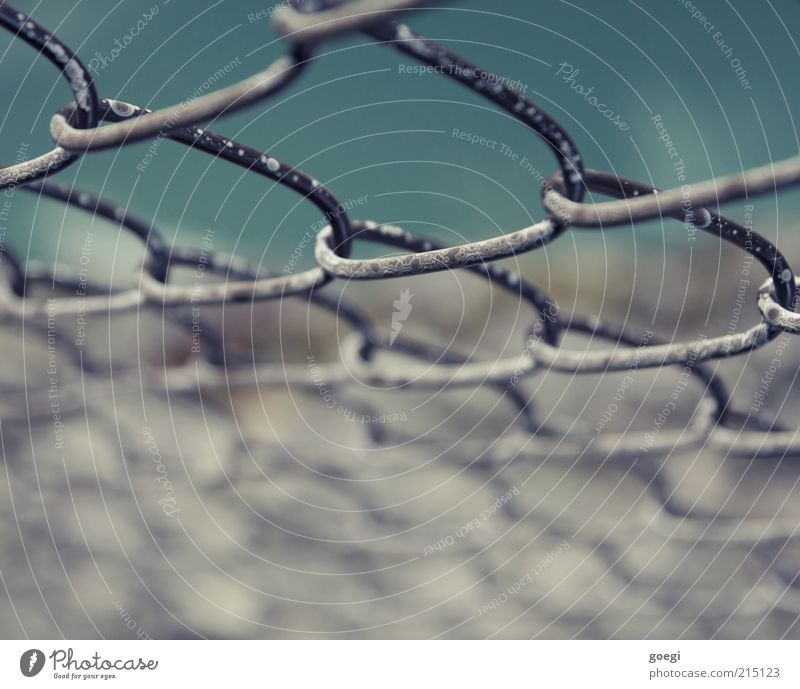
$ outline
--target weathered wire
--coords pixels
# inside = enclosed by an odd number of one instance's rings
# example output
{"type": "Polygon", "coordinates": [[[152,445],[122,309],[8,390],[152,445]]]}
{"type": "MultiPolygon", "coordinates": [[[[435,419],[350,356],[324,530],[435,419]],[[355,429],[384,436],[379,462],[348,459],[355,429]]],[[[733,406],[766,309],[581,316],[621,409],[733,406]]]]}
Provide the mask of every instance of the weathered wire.
{"type": "MultiPolygon", "coordinates": [[[[767,280],[759,288],[757,304],[759,310],[767,322],[783,331],[795,334],[800,333],[800,315],[783,304],[781,299],[776,299],[773,295],[776,291],[773,280],[767,280]]],[[[797,277],[793,277],[796,285],[800,284],[797,277]]]]}
{"type": "MultiPolygon", "coordinates": [[[[519,254],[541,247],[553,239],[555,235],[555,224],[546,220],[532,226],[497,237],[458,246],[435,248],[432,242],[422,243],[420,253],[396,255],[369,259],[349,259],[338,255],[336,242],[331,228],[327,227],[318,233],[315,246],[315,257],[319,265],[329,274],[338,278],[354,280],[373,280],[412,275],[420,275],[473,266],[489,261],[519,254]]],[[[370,223],[369,227],[384,238],[402,235],[403,231],[394,226],[370,223]]]]}
{"type": "Polygon", "coordinates": [[[52,138],[61,148],[78,153],[101,150],[129,144],[157,135],[165,136],[173,130],[231,114],[265,99],[290,85],[308,65],[312,55],[305,46],[296,45],[287,57],[280,58],[264,70],[235,84],[156,111],[148,111],[146,115],[132,119],[124,119],[106,126],[80,129],[74,127],[62,113],[56,113],[51,120],[50,129],[52,138]]]}
{"type": "MultiPolygon", "coordinates": [[[[690,228],[696,227],[738,247],[752,256],[765,267],[772,277],[773,286],[781,304],[788,307],[793,303],[797,292],[793,272],[787,260],[770,241],[749,227],[743,226],[705,208],[695,208],[691,206],[684,206],[680,210],[670,212],[665,215],[685,222],[690,228]],[[694,221],[699,216],[701,223],[694,221]]],[[[634,199],[649,195],[660,196],[659,190],[651,186],[597,170],[586,170],[584,178],[587,187],[590,191],[626,199],[634,199]]],[[[561,173],[557,173],[549,178],[542,191],[544,195],[565,190],[561,173]]]]}
{"type": "MultiPolygon", "coordinates": [[[[582,158],[575,143],[563,127],[550,115],[511,87],[502,79],[482,69],[413,31],[403,24],[388,23],[368,28],[367,34],[390,45],[402,53],[424,64],[440,68],[442,75],[458,82],[497,105],[534,132],[550,147],[557,160],[563,176],[566,196],[577,203],[581,202],[584,194],[583,175],[584,167],[582,158]]],[[[561,221],[556,215],[556,234],[560,232],[561,221]]]]}
{"type": "MultiPolygon", "coordinates": [[[[4,1],[0,3],[0,25],[4,28],[36,49],[50,62],[57,67],[68,83],[77,103],[73,121],[76,131],[95,127],[98,120],[97,112],[98,102],[97,94],[91,76],[86,68],[66,45],[24,13],[15,9],[4,1]]],[[[75,161],[76,155],[67,151],[61,145],[49,152],[12,165],[0,167],[0,188],[5,188],[25,182],[39,179],[49,173],[62,170],[75,161]]]]}
{"type": "Polygon", "coordinates": [[[684,212],[687,207],[692,208],[714,207],[725,202],[771,193],[783,188],[800,184],[800,156],[793,156],[783,160],[752,168],[736,174],[726,175],[690,184],[685,187],[659,191],[632,198],[598,203],[581,203],[565,197],[557,189],[546,189],[543,196],[544,205],[549,212],[571,225],[578,227],[606,227],[654,219],[684,212]]]}
{"type": "MultiPolygon", "coordinates": [[[[550,146],[558,161],[563,175],[565,192],[569,198],[581,200],[584,192],[582,183],[583,163],[576,146],[564,129],[549,115],[536,105],[505,84],[503,80],[483,70],[400,24],[387,23],[374,26],[367,26],[365,30],[368,34],[418,61],[442,69],[441,73],[455,80],[496,104],[541,137],[550,146]]],[[[350,279],[378,279],[414,274],[422,274],[475,265],[485,261],[498,259],[537,249],[555,239],[563,229],[563,224],[556,218],[494,238],[443,249],[424,250],[416,255],[394,256],[360,261],[339,259],[339,248],[320,232],[316,246],[317,261],[328,272],[338,277],[350,279]]]]}
{"type": "Polygon", "coordinates": [[[296,42],[313,42],[332,38],[345,33],[363,29],[374,23],[386,21],[394,13],[404,10],[408,10],[435,4],[430,0],[356,0],[349,3],[324,3],[326,7],[313,12],[303,12],[289,3],[280,7],[272,14],[272,21],[277,31],[285,37],[296,42]]]}

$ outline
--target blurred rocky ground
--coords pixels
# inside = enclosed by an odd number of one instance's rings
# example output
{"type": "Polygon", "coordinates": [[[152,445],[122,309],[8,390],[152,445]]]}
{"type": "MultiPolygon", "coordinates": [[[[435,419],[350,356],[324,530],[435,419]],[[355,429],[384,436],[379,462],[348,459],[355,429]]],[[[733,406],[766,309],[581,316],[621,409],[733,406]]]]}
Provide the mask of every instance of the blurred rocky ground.
{"type": "MultiPolygon", "coordinates": [[[[800,551],[798,547],[800,456],[752,457],[687,438],[640,458],[591,449],[595,426],[615,399],[616,408],[602,432],[637,438],[650,429],[680,376],[675,369],[636,372],[620,398],[621,374],[578,376],[541,372],[521,385],[551,435],[544,441],[529,436],[516,406],[494,388],[380,391],[359,384],[331,389],[329,399],[316,387],[202,387],[191,392],[149,386],[149,372],[191,360],[192,337],[175,326],[176,317],[153,313],[91,320],[83,347],[73,347],[72,323],[60,326],[54,349],[34,328],[6,328],[3,335],[0,508],[0,633],[3,637],[132,638],[414,637],[477,638],[800,638],[800,551]]],[[[477,358],[520,354],[530,320],[528,308],[461,273],[372,285],[346,285],[342,295],[363,305],[386,336],[392,329],[393,301],[408,287],[413,305],[399,336],[441,343],[477,358]]],[[[690,303],[679,295],[694,288],[691,269],[677,263],[659,297],[652,288],[626,303],[631,287],[620,271],[604,282],[589,265],[575,267],[594,288],[569,296],[569,270],[547,281],[562,303],[674,338],[727,331],[737,282],[724,279],[690,303]]],[[[332,316],[297,299],[278,303],[203,311],[203,348],[213,333],[224,333],[230,369],[266,362],[336,361],[348,329],[332,316]]],[[[739,408],[746,411],[775,354],[776,341],[753,353],[717,364],[739,408]]],[[[795,428],[800,347],[792,340],[760,414],[795,428]]],[[[689,389],[666,425],[668,432],[684,430],[704,390],[698,385],[689,389]]],[[[727,278],[741,267],[736,256],[719,265],[727,278]]],[[[570,336],[572,346],[595,348],[604,344],[570,336]]],[[[388,355],[380,366],[399,367],[402,357],[388,355]]],[[[758,320],[752,305],[738,328],[758,320]]]]}

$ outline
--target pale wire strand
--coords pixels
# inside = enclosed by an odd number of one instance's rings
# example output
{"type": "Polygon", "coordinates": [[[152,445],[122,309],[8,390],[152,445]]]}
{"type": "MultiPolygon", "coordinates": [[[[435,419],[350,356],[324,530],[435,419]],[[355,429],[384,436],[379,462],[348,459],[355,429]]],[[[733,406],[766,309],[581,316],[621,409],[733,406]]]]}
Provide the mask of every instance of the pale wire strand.
{"type": "Polygon", "coordinates": [[[258,102],[281,90],[298,77],[307,60],[303,55],[280,58],[264,70],[235,84],[172,106],[157,110],[135,119],[89,129],[79,129],[72,126],[62,114],[58,113],[51,118],[50,132],[53,139],[60,147],[74,153],[97,151],[137,142],[159,134],[163,136],[172,130],[228,115],[258,102]]]}
{"type": "Polygon", "coordinates": [[[279,7],[272,15],[273,23],[281,33],[298,40],[290,55],[279,59],[259,73],[217,91],[148,113],[144,117],[95,128],[74,128],[61,113],[54,115],[51,121],[51,135],[61,148],[74,153],[103,150],[139,141],[158,134],[165,134],[175,129],[218,118],[255,104],[283,89],[296,79],[312,57],[311,51],[305,47],[309,42],[336,37],[342,33],[359,29],[371,23],[389,16],[394,12],[422,7],[432,3],[427,0],[359,0],[353,3],[310,14],[302,14],[290,5],[279,7]]]}
{"type": "Polygon", "coordinates": [[[272,15],[273,25],[281,35],[293,41],[310,42],[333,38],[344,33],[360,30],[378,21],[386,21],[393,14],[401,11],[442,4],[448,0],[371,0],[356,0],[352,2],[309,13],[303,13],[291,5],[282,5],[272,15]]]}
{"type": "MultiPolygon", "coordinates": [[[[767,280],[759,288],[757,304],[760,312],[766,322],[786,332],[794,334],[800,334],[800,314],[786,308],[775,300],[773,293],[774,289],[774,285],[772,280],[767,280]]],[[[800,287],[800,278],[795,277],[795,284],[800,287]]]]}
{"type": "Polygon", "coordinates": [[[578,227],[607,227],[660,218],[684,211],[686,207],[702,208],[736,200],[765,194],[800,183],[800,156],[794,156],[787,159],[748,169],[744,171],[690,184],[685,187],[659,191],[638,197],[598,203],[576,203],[566,198],[557,190],[550,188],[543,189],[543,202],[548,211],[568,224],[578,227]]]}

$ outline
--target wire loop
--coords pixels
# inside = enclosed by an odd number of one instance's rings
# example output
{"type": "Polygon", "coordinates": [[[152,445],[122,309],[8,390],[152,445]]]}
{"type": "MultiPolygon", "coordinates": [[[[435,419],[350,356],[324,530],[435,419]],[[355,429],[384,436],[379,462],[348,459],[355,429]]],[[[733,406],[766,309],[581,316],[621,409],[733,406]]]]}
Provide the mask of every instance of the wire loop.
{"type": "MultiPolygon", "coordinates": [[[[0,6],[0,25],[11,33],[36,49],[61,72],[62,76],[66,79],[75,98],[76,106],[72,122],[76,131],[94,128],[98,121],[98,99],[95,87],[89,72],[73,52],[61,41],[25,14],[2,2],[0,6]]],[[[48,153],[11,165],[0,167],[0,189],[12,187],[22,183],[40,179],[49,173],[61,171],[74,162],[77,156],[62,146],[58,146],[48,153]]]]}

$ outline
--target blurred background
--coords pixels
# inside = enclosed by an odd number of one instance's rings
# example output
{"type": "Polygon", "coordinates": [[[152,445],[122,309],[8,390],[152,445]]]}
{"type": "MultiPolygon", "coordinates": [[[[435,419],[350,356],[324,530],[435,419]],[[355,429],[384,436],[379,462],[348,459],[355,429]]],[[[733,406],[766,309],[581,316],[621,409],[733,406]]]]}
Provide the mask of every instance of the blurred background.
{"type": "MultiPolygon", "coordinates": [[[[527,437],[518,409],[493,389],[377,390],[358,381],[335,392],[334,409],[316,389],[222,385],[186,390],[150,389],[135,373],[193,362],[192,340],[171,312],[149,311],[89,319],[80,358],[70,345],[75,324],[66,323],[59,344],[59,380],[65,391],[63,442],[58,446],[48,403],[47,341],[31,323],[3,326],[3,385],[9,389],[0,419],[4,463],[0,483],[0,634],[5,637],[212,638],[310,637],[771,638],[800,636],[798,458],[729,452],[714,443],[683,443],[635,462],[581,446],[616,398],[625,375],[536,375],[522,387],[565,450],[544,451],[527,437]]],[[[540,2],[468,0],[401,16],[414,29],[511,83],[565,126],[589,166],[666,188],[784,159],[798,153],[795,27],[800,26],[800,5],[789,0],[721,3],[540,2]],[[589,88],[605,112],[586,99],[589,88]]],[[[318,178],[359,219],[392,223],[453,245],[529,226],[543,217],[539,187],[558,166],[547,146],[509,116],[442,75],[413,72],[409,59],[358,34],[322,44],[312,68],[278,97],[207,125],[210,130],[257,148],[318,178]]],[[[757,324],[756,290],[766,275],[739,250],[673,220],[599,230],[573,230],[542,250],[503,261],[551,293],[565,318],[582,313],[679,341],[757,324]]],[[[90,67],[100,95],[156,109],[188,99],[221,69],[217,89],[263,69],[287,50],[268,20],[275,5],[237,0],[135,3],[16,3],[58,36],[90,67]]],[[[243,257],[266,272],[311,268],[319,214],[286,188],[169,141],[146,142],[83,157],[58,179],[117,202],[157,226],[176,247],[199,247],[213,229],[213,249],[243,257]]],[[[527,306],[471,275],[459,272],[370,283],[334,282],[325,292],[361,306],[388,338],[398,296],[409,289],[412,307],[401,334],[483,359],[519,355],[532,319],[527,306]]],[[[16,190],[0,234],[3,250],[77,276],[89,242],[91,280],[121,288],[137,284],[142,244],[104,220],[16,190]]],[[[349,327],[334,315],[299,298],[203,310],[204,327],[240,365],[339,362],[349,327]]],[[[0,82],[8,104],[1,120],[3,161],[49,149],[49,118],[70,99],[69,89],[50,64],[11,34],[0,36],[0,82]]],[[[723,212],[775,241],[792,264],[800,264],[797,190],[725,205],[723,212]]],[[[633,437],[649,430],[680,378],[678,370],[640,371],[603,430],[633,437]]],[[[794,430],[800,408],[794,392],[800,349],[789,339],[758,416],[794,430]]],[[[781,340],[759,351],[715,363],[738,409],[749,410],[781,340]]],[[[696,385],[669,421],[669,430],[681,432],[694,415],[704,389],[696,385]]],[[[376,247],[356,243],[354,256],[378,256],[376,247]]],[[[603,344],[571,337],[568,343],[592,349],[603,344]]]]}

